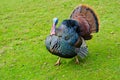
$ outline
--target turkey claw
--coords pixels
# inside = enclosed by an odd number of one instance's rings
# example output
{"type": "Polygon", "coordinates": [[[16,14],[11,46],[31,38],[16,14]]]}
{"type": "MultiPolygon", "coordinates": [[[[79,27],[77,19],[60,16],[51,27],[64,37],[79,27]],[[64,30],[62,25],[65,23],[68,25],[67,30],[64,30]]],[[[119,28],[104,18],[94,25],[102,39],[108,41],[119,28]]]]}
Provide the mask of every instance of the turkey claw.
{"type": "Polygon", "coordinates": [[[60,56],[55,64],[56,67],[57,65],[60,66],[61,62],[60,61],[61,59],[60,56]]]}
{"type": "Polygon", "coordinates": [[[81,63],[79,61],[75,61],[76,65],[77,64],[81,63]]]}
{"type": "Polygon", "coordinates": [[[78,57],[76,55],[75,59],[75,63],[78,64],[80,63],[78,57]]]}
{"type": "Polygon", "coordinates": [[[56,62],[55,65],[56,66],[60,66],[61,63],[60,62],[56,62]]]}

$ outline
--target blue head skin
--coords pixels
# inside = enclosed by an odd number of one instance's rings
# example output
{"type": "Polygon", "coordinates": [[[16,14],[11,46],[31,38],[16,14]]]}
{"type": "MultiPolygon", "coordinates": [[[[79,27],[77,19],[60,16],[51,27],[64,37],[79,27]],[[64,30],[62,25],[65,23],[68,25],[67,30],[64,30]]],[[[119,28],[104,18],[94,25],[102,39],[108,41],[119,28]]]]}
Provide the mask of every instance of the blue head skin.
{"type": "Polygon", "coordinates": [[[57,25],[58,21],[58,18],[53,18],[53,24],[57,25]]]}
{"type": "Polygon", "coordinates": [[[53,24],[51,29],[51,33],[49,34],[54,35],[55,33],[56,26],[58,22],[58,18],[53,18],[53,24]]]}

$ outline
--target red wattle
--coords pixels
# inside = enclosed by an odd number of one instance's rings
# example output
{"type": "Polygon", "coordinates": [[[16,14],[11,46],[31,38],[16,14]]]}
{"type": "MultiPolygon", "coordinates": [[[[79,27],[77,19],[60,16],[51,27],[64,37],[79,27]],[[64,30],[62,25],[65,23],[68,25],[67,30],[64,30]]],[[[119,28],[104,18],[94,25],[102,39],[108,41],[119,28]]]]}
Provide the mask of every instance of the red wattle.
{"type": "Polygon", "coordinates": [[[56,27],[54,23],[53,26],[52,26],[50,34],[53,35],[55,34],[55,29],[56,27]]]}

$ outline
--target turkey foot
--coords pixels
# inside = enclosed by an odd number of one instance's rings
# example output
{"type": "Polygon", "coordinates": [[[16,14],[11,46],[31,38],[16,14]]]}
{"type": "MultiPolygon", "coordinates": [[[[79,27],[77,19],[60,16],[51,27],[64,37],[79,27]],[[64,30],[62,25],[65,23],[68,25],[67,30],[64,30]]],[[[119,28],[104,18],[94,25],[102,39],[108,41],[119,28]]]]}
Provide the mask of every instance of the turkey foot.
{"type": "Polygon", "coordinates": [[[75,63],[78,64],[79,64],[79,60],[77,56],[75,58],[75,63]]]}
{"type": "Polygon", "coordinates": [[[55,66],[59,65],[58,66],[61,64],[60,60],[61,60],[60,56],[55,64],[55,66]]]}

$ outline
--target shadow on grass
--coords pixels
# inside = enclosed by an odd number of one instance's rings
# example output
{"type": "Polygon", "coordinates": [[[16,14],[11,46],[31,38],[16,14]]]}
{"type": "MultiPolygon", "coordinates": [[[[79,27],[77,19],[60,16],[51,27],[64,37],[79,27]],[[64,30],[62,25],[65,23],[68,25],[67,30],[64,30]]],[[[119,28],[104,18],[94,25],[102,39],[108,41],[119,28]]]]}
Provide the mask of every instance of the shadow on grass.
{"type": "Polygon", "coordinates": [[[81,63],[77,64],[75,62],[75,58],[72,58],[65,61],[63,60],[61,61],[61,65],[59,66],[55,66],[58,67],[61,69],[62,67],[62,69],[66,68],[66,70],[70,70],[68,69],[72,70],[70,71],[74,70],[72,71],[76,70],[87,69],[90,63],[89,56],[84,59],[79,58],[79,62],[81,63]]]}

